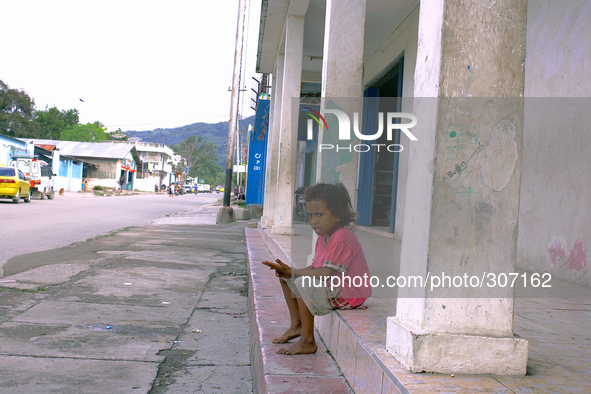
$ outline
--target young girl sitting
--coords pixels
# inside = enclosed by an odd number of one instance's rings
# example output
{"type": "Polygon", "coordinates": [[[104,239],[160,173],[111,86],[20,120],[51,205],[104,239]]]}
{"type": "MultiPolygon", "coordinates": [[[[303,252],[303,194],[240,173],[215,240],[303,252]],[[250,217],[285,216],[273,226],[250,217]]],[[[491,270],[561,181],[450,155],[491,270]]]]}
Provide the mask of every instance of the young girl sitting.
{"type": "Polygon", "coordinates": [[[308,220],[318,238],[315,249],[315,256],[313,264],[305,268],[297,269],[290,267],[279,260],[272,262],[264,261],[263,264],[275,270],[275,275],[279,277],[283,292],[289,311],[291,323],[289,328],[280,338],[274,339],[272,343],[286,343],[292,339],[301,338],[289,346],[278,349],[277,353],[290,355],[295,354],[315,353],[317,349],[314,337],[314,316],[328,314],[334,309],[351,309],[360,307],[371,294],[371,287],[366,284],[369,279],[369,270],[360,244],[351,229],[355,223],[356,214],[353,210],[348,192],[343,183],[331,184],[319,183],[306,189],[304,194],[308,215],[308,220]],[[334,281],[330,280],[333,275],[339,277],[334,281]],[[333,288],[332,284],[341,284],[333,288]]]}

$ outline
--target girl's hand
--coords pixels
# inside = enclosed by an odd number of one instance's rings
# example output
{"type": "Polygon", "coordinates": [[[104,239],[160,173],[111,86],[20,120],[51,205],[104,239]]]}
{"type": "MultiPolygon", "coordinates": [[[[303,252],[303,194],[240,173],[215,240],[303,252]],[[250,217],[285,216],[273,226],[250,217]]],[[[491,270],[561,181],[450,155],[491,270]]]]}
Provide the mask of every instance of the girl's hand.
{"type": "Polygon", "coordinates": [[[290,278],[291,278],[292,272],[292,268],[282,262],[278,259],[275,259],[276,263],[271,262],[267,261],[264,261],[261,263],[267,266],[271,269],[275,270],[275,274],[277,277],[290,278]]]}

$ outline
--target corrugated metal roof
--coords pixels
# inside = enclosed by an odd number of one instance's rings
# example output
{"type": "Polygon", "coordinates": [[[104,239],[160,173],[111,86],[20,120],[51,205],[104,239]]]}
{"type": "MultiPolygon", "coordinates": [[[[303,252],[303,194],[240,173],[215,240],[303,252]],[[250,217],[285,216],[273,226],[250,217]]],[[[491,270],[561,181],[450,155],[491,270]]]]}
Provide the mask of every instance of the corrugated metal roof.
{"type": "Polygon", "coordinates": [[[63,148],[61,143],[57,145],[60,150],[60,153],[72,156],[83,157],[106,158],[111,158],[122,159],[133,149],[134,145],[132,144],[110,143],[99,143],[77,142],[63,142],[63,148]]]}
{"type": "Polygon", "coordinates": [[[79,157],[121,159],[125,158],[128,153],[134,148],[133,144],[106,142],[98,142],[94,143],[88,142],[66,141],[50,140],[32,140],[32,142],[38,145],[53,145],[59,150],[61,155],[79,157]]]}

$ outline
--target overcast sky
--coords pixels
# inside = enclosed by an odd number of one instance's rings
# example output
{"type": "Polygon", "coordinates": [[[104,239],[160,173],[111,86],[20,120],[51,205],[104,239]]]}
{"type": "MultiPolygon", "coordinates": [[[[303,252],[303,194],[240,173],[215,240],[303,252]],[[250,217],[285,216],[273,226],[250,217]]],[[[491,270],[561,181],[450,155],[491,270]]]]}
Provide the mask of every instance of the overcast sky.
{"type": "MultiPolygon", "coordinates": [[[[232,76],[238,5],[238,0],[169,0],[165,1],[111,0],[0,0],[2,47],[0,51],[0,79],[12,88],[26,91],[35,101],[37,109],[55,106],[61,110],[78,109],[81,123],[100,121],[111,130],[149,130],[162,127],[176,127],[198,122],[215,123],[229,119],[232,76]]],[[[247,0],[247,38],[242,83],[249,90],[244,93],[243,115],[249,116],[253,114],[249,107],[251,82],[255,69],[260,9],[260,0],[247,0]]]]}

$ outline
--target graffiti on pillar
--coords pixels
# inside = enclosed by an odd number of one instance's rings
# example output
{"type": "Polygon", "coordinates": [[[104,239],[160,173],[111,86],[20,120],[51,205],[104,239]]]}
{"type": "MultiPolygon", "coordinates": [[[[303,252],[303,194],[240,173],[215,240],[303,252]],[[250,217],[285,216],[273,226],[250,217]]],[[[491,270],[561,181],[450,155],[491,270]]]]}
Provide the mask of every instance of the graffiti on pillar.
{"type": "Polygon", "coordinates": [[[453,169],[448,170],[443,177],[444,182],[450,181],[455,194],[470,197],[475,193],[481,193],[475,190],[470,185],[470,177],[473,169],[469,167],[472,160],[483,147],[478,138],[478,134],[476,127],[456,124],[449,124],[445,132],[444,148],[441,152],[442,165],[452,165],[453,169]]]}
{"type": "Polygon", "coordinates": [[[471,145],[479,145],[477,129],[473,126],[449,124],[445,133],[445,149],[441,152],[442,156],[442,161],[449,161],[453,160],[457,161],[462,155],[463,151],[471,145]]]}
{"type": "Polygon", "coordinates": [[[475,190],[470,186],[465,185],[464,183],[469,177],[473,171],[466,172],[462,171],[456,179],[451,183],[456,185],[454,185],[454,193],[461,196],[462,195],[470,197],[475,193],[481,193],[475,190]]]}

